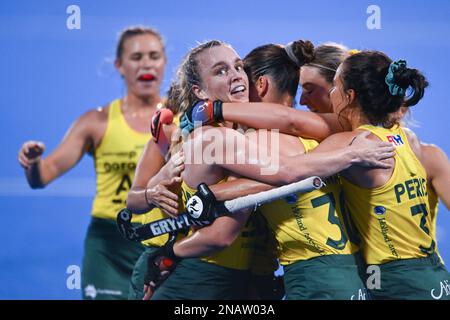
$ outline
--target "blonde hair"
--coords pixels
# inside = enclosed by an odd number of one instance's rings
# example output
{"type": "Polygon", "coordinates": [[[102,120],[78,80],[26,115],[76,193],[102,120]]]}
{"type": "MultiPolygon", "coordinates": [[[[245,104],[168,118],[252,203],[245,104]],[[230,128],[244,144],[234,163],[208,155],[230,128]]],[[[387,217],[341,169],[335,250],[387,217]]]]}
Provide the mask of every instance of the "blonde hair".
{"type": "MultiPolygon", "coordinates": [[[[183,59],[177,71],[177,80],[172,83],[171,89],[173,94],[168,96],[168,103],[172,104],[173,108],[176,104],[176,111],[181,114],[182,114],[197,101],[200,100],[193,91],[193,86],[202,84],[200,77],[198,61],[197,60],[198,55],[202,52],[213,47],[224,45],[232,47],[231,46],[219,40],[213,40],[201,43],[189,51],[183,59]]],[[[177,136],[173,137],[169,151],[170,154],[176,153],[181,147],[182,135],[178,131],[177,136]]]]}
{"type": "Polygon", "coordinates": [[[199,71],[199,67],[197,57],[200,53],[207,49],[214,47],[228,44],[218,40],[212,40],[200,44],[194,48],[190,50],[184,58],[177,71],[178,95],[177,100],[180,112],[183,113],[194,103],[199,99],[193,91],[193,85],[201,85],[201,81],[199,71]]]}

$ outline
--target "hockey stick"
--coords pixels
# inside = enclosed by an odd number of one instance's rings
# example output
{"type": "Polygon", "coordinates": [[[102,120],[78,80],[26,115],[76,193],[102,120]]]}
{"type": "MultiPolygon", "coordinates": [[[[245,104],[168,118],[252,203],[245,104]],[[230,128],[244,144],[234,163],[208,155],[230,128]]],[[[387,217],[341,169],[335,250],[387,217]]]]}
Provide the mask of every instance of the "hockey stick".
{"type": "MultiPolygon", "coordinates": [[[[131,222],[132,212],[127,209],[122,209],[118,214],[117,219],[117,223],[120,233],[128,240],[138,242],[159,236],[168,233],[177,231],[188,228],[192,225],[203,226],[201,222],[192,220],[187,213],[182,213],[176,218],[165,218],[140,226],[133,226],[131,222]]],[[[236,212],[246,208],[253,208],[261,205],[289,195],[295,193],[304,193],[321,188],[324,184],[319,177],[311,177],[304,180],[270,190],[229,200],[224,202],[224,206],[231,212],[236,212]]]]}

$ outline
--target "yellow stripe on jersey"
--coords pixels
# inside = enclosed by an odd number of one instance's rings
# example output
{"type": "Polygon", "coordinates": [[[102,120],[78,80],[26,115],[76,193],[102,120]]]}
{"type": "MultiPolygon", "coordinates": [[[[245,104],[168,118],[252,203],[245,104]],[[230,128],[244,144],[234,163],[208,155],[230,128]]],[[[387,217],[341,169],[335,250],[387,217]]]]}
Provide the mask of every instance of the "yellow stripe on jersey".
{"type": "MultiPolygon", "coordinates": [[[[252,246],[250,237],[251,233],[247,225],[242,230],[240,234],[232,244],[231,246],[222,250],[216,254],[206,257],[202,258],[202,260],[211,263],[215,264],[232,269],[245,270],[249,269],[250,262],[251,246],[252,246]]],[[[183,181],[181,186],[183,202],[185,203],[197,190],[190,187],[183,181]]],[[[222,182],[226,180],[222,180],[222,182]]]]}
{"type": "MultiPolygon", "coordinates": [[[[121,110],[121,103],[118,98],[111,103],[108,112],[108,122],[106,131],[99,146],[95,151],[94,155],[94,159],[96,174],[96,195],[93,203],[92,214],[94,217],[106,219],[116,219],[118,211],[125,206],[126,198],[132,183],[137,162],[145,145],[150,138],[150,134],[138,132],[129,127],[125,120],[121,110]]],[[[133,222],[141,222],[142,216],[135,215],[133,222]]]]}
{"type": "MultiPolygon", "coordinates": [[[[279,257],[281,265],[287,265],[300,260],[306,260],[319,256],[335,254],[352,254],[358,250],[357,246],[350,242],[344,223],[341,211],[342,200],[338,177],[332,177],[326,180],[326,186],[321,189],[302,194],[295,194],[262,206],[260,210],[266,218],[275,235],[279,245],[279,257]]],[[[300,138],[306,153],[317,147],[318,143],[313,140],[300,138]]]]}
{"type": "Polygon", "coordinates": [[[429,210],[426,186],[427,176],[424,168],[417,158],[410,146],[407,138],[403,129],[397,126],[390,129],[368,125],[364,125],[358,128],[370,131],[383,141],[390,142],[396,146],[395,165],[392,175],[385,185],[377,188],[368,189],[357,186],[342,177],[342,182],[346,200],[352,216],[362,238],[364,256],[367,264],[380,264],[395,260],[425,257],[434,251],[435,243],[430,234],[427,214],[429,210]]]}

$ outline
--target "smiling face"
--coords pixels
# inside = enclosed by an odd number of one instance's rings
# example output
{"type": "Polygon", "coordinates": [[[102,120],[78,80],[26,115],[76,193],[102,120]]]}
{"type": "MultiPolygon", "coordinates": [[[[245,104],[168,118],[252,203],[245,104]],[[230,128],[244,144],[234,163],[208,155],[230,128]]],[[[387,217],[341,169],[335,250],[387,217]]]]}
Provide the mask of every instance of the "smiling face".
{"type": "Polygon", "coordinates": [[[321,75],[316,67],[310,66],[302,66],[300,73],[300,84],[302,87],[302,92],[300,100],[300,105],[306,105],[310,111],[318,113],[329,113],[333,112],[329,94],[332,84],[326,81],[326,79],[321,75]]]}
{"type": "Polygon", "coordinates": [[[198,71],[201,82],[200,85],[194,85],[193,90],[197,97],[201,99],[220,100],[224,102],[249,102],[248,82],[248,78],[244,70],[242,61],[237,53],[230,47],[226,45],[219,45],[207,49],[198,54],[196,58],[198,66],[198,71]]]}
{"type": "Polygon", "coordinates": [[[116,66],[121,74],[124,78],[129,91],[139,97],[146,98],[152,96],[159,95],[160,87],[164,74],[164,70],[166,62],[163,45],[158,37],[150,34],[142,34],[127,39],[124,43],[122,56],[116,62],[116,66]]]}

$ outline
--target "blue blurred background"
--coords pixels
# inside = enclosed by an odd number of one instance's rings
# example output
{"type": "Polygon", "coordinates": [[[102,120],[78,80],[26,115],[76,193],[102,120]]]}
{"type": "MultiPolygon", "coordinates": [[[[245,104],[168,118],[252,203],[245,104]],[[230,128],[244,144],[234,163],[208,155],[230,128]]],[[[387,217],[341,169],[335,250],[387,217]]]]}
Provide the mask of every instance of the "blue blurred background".
{"type": "MultiPolygon", "coordinates": [[[[141,24],[155,27],[163,34],[167,43],[168,64],[163,89],[164,93],[176,68],[185,52],[199,41],[217,38],[231,43],[242,57],[257,45],[268,43],[285,43],[297,39],[310,39],[316,44],[327,41],[339,42],[356,49],[370,48],[384,51],[394,59],[406,58],[409,64],[423,71],[431,84],[422,102],[412,110],[419,127],[413,128],[423,141],[437,144],[450,155],[450,142],[447,137],[450,103],[448,88],[450,45],[450,2],[436,1],[339,1],[251,1],[235,0],[221,1],[153,1],[149,0],[113,1],[18,0],[0,2],[0,44],[1,96],[0,138],[4,153],[0,168],[0,201],[2,208],[2,230],[0,234],[0,299],[79,299],[82,291],[66,287],[68,266],[81,264],[83,242],[90,215],[91,204],[95,190],[93,162],[87,155],[75,168],[44,190],[29,190],[22,171],[17,162],[17,152],[24,141],[31,139],[45,141],[48,150],[55,148],[72,122],[87,110],[106,103],[124,94],[125,88],[113,65],[113,61],[118,32],[128,25],[141,24]],[[370,4],[378,5],[381,10],[381,29],[368,30],[366,22],[370,15],[366,11],[370,4]],[[69,30],[66,25],[69,15],[65,10],[71,5],[78,5],[81,11],[81,29],[69,30]]],[[[450,262],[449,211],[441,205],[438,221],[438,244],[444,259],[450,262]]]]}

